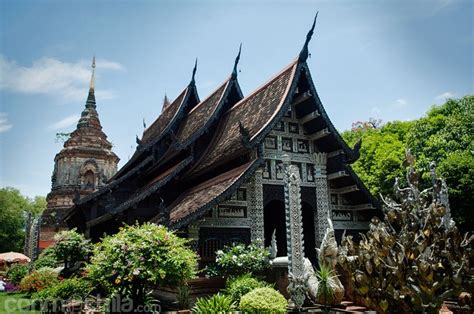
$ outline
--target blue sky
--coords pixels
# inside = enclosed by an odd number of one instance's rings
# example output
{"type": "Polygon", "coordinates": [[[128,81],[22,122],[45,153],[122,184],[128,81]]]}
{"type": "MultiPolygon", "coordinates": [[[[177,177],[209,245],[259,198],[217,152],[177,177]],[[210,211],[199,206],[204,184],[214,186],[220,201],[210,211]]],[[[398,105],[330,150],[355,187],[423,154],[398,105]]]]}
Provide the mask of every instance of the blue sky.
{"type": "Polygon", "coordinates": [[[202,99],[230,74],[239,44],[243,43],[239,80],[244,94],[248,94],[289,63],[299,52],[316,11],[320,11],[316,31],[310,46],[311,57],[308,61],[320,97],[332,121],[339,130],[349,129],[352,122],[373,117],[386,121],[412,119],[422,116],[431,105],[441,103],[448,97],[460,97],[473,92],[473,1],[463,1],[180,1],[0,1],[0,186],[14,186],[28,196],[45,195],[49,192],[55,154],[63,147],[55,141],[55,133],[73,131],[86,101],[92,55],[97,56],[96,98],[102,125],[123,165],[135,150],[135,134],[142,135],[144,118],[148,125],[159,115],[164,94],[173,99],[189,82],[195,57],[199,59],[196,81],[202,99]]]}

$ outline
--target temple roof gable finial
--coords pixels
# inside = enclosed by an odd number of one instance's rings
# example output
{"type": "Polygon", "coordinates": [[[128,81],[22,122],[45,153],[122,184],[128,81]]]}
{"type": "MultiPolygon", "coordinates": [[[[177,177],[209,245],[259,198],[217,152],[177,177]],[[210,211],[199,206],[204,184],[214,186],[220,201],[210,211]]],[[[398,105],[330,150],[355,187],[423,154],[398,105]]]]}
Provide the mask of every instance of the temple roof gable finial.
{"type": "Polygon", "coordinates": [[[242,43],[241,43],[239,47],[239,51],[234,63],[234,66],[232,74],[232,79],[236,79],[237,75],[237,66],[239,62],[241,53],[242,43]]]}
{"type": "Polygon", "coordinates": [[[162,112],[171,104],[168,98],[166,92],[163,100],[162,111],[162,112]]]}
{"type": "Polygon", "coordinates": [[[311,29],[308,31],[304,45],[299,55],[298,61],[301,62],[305,62],[307,59],[309,54],[308,50],[308,46],[309,42],[311,39],[313,34],[319,11],[318,11],[315,16],[311,29]]]}
{"type": "Polygon", "coordinates": [[[196,57],[195,63],[192,74],[192,79],[190,83],[190,85],[194,85],[195,83],[195,76],[197,69],[197,64],[198,60],[196,57]]]}

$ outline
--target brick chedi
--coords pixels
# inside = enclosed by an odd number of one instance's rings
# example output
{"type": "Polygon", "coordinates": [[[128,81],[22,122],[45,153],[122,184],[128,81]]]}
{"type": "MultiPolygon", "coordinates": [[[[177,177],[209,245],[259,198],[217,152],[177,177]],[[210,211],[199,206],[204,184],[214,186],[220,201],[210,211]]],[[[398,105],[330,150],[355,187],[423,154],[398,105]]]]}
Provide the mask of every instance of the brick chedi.
{"type": "Polygon", "coordinates": [[[63,222],[64,212],[74,204],[74,199],[82,197],[95,191],[106,184],[111,177],[116,173],[119,159],[116,154],[112,152],[112,146],[102,128],[96,108],[94,79],[95,58],[92,65],[93,70],[89,92],[85,107],[78,122],[77,127],[71,134],[69,139],[64,143],[64,147],[55,157],[55,164],[52,179],[52,190],[47,196],[47,209],[43,215],[39,243],[39,248],[43,249],[51,244],[55,233],[67,227],[63,222]]]}

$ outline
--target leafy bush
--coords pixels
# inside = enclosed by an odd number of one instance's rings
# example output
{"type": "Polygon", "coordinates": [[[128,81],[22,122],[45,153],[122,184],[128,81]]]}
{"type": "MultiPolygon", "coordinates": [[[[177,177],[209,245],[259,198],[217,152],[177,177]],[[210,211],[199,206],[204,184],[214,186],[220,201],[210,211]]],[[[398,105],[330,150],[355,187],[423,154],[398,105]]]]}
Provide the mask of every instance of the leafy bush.
{"type": "Polygon", "coordinates": [[[20,283],[20,289],[24,292],[31,293],[43,290],[45,287],[56,284],[58,281],[58,275],[53,269],[45,267],[41,269],[33,271],[33,272],[23,278],[20,283]]]}
{"type": "Polygon", "coordinates": [[[263,246],[259,243],[254,242],[247,246],[244,244],[239,244],[225,248],[216,252],[216,262],[223,275],[236,276],[248,273],[256,275],[260,273],[269,267],[269,253],[268,249],[261,247],[263,246]]]}
{"type": "Polygon", "coordinates": [[[46,288],[36,293],[33,297],[34,299],[45,300],[59,299],[62,300],[78,299],[80,300],[84,299],[88,296],[92,289],[91,283],[83,278],[70,278],[61,281],[53,285],[50,285],[46,288]]]}
{"type": "Polygon", "coordinates": [[[54,246],[50,246],[43,250],[34,263],[34,269],[39,269],[45,267],[56,268],[58,264],[58,262],[54,248],[54,246]]]}
{"type": "Polygon", "coordinates": [[[246,313],[282,313],[286,312],[287,302],[285,298],[279,292],[272,288],[257,288],[246,294],[241,298],[240,303],[240,310],[246,313]]]}
{"type": "Polygon", "coordinates": [[[230,297],[218,293],[208,298],[198,298],[192,310],[195,313],[203,314],[206,313],[225,313],[236,310],[236,305],[230,297]]]}
{"type": "Polygon", "coordinates": [[[69,268],[72,265],[77,262],[86,260],[91,251],[92,247],[89,241],[85,239],[83,235],[77,232],[76,233],[76,229],[72,229],[63,231],[55,235],[54,239],[56,243],[53,248],[55,255],[57,260],[64,262],[65,268],[69,268]]]}
{"type": "Polygon", "coordinates": [[[20,283],[23,278],[28,274],[28,268],[26,265],[20,264],[14,264],[9,268],[7,272],[7,276],[12,283],[16,285],[20,283]]]}
{"type": "Polygon", "coordinates": [[[249,274],[246,274],[236,278],[231,278],[227,280],[226,285],[225,293],[232,298],[233,301],[239,302],[242,296],[253,290],[257,288],[262,288],[266,287],[271,288],[272,286],[268,283],[264,281],[259,280],[253,277],[249,274]]]}
{"type": "Polygon", "coordinates": [[[177,236],[162,226],[149,223],[140,226],[126,226],[121,228],[117,234],[103,238],[95,247],[89,264],[86,268],[86,272],[93,282],[102,286],[107,292],[124,296],[133,297],[136,304],[143,304],[146,289],[153,285],[179,285],[194,277],[196,273],[198,255],[187,246],[188,241],[177,236]]]}

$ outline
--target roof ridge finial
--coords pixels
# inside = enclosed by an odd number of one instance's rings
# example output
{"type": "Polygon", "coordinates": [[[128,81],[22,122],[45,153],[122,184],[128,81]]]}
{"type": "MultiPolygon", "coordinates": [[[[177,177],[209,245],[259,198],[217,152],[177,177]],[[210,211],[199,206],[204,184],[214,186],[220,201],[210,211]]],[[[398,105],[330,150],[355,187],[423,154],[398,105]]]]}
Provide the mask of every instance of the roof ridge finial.
{"type": "Polygon", "coordinates": [[[196,58],[195,63],[192,74],[192,79],[190,83],[190,84],[194,85],[195,83],[195,75],[197,70],[197,66],[198,58],[196,58]]]}
{"type": "Polygon", "coordinates": [[[96,65],[95,54],[93,57],[91,68],[92,66],[92,72],[90,84],[90,90],[93,91],[94,91],[95,87],[95,71],[96,65]]]}
{"type": "Polygon", "coordinates": [[[311,28],[308,32],[306,38],[303,48],[300,53],[299,56],[298,61],[301,62],[305,62],[307,59],[309,54],[308,49],[308,45],[310,40],[311,40],[314,30],[318,15],[319,11],[317,11],[311,28]]]}
{"type": "Polygon", "coordinates": [[[166,92],[163,100],[162,111],[163,112],[170,104],[170,102],[168,98],[166,92]]]}
{"type": "Polygon", "coordinates": [[[236,79],[237,75],[237,66],[239,62],[241,53],[242,43],[240,43],[238,55],[237,56],[234,63],[234,66],[232,74],[232,79],[236,79]]]}

